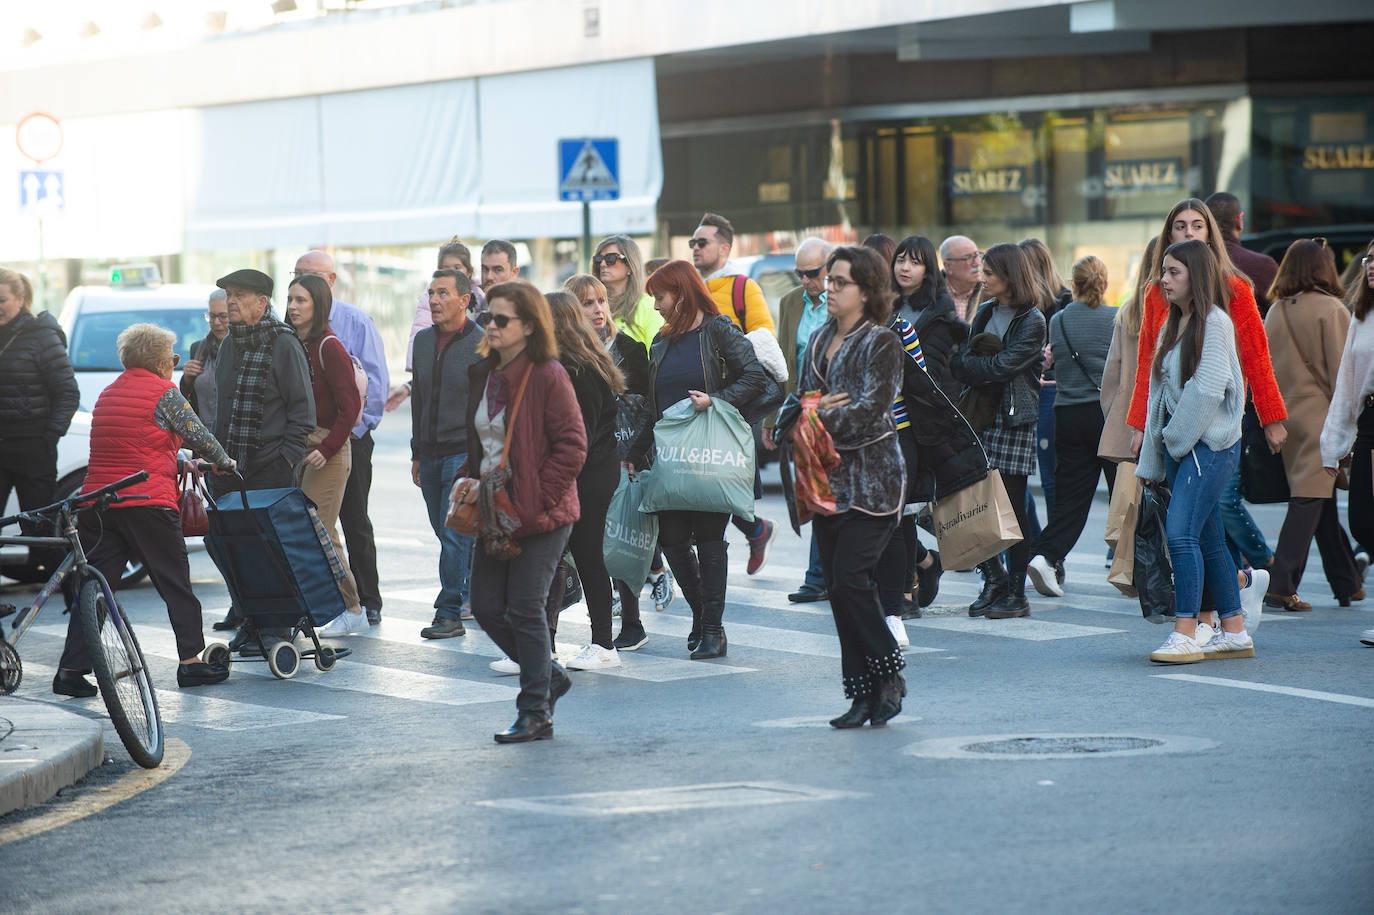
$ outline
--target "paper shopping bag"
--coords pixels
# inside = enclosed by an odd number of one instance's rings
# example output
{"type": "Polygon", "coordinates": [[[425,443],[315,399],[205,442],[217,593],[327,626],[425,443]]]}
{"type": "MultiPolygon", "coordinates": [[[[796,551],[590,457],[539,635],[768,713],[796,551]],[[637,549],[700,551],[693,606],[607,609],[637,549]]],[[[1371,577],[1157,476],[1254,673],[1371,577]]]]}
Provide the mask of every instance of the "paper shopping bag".
{"type": "Polygon", "coordinates": [[[934,502],[933,514],[941,561],[944,568],[961,571],[971,570],[979,563],[999,554],[1022,539],[1022,534],[1010,499],[998,471],[993,468],[983,480],[934,502]]]}
{"type": "Polygon", "coordinates": [[[1134,534],[1134,527],[1124,525],[1128,507],[1132,504],[1138,504],[1142,483],[1135,475],[1137,465],[1132,462],[1122,462],[1117,465],[1117,471],[1108,510],[1104,539],[1109,545],[1116,546],[1122,537],[1132,538],[1134,534]]]}
{"type": "MultiPolygon", "coordinates": [[[[1136,481],[1137,498],[1132,500],[1127,504],[1125,515],[1120,524],[1119,536],[1115,544],[1113,558],[1107,580],[1127,597],[1137,597],[1134,581],[1135,535],[1139,510],[1138,494],[1141,482],[1135,477],[1132,469],[1131,479],[1136,481]]],[[[1118,475],[1117,490],[1128,489],[1127,480],[1118,475]]]]}

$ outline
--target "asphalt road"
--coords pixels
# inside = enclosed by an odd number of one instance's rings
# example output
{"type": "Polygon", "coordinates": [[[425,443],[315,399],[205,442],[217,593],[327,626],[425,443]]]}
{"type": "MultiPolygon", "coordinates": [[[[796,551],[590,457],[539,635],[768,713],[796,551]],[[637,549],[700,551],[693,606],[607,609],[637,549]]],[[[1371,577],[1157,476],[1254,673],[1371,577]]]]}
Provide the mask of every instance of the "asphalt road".
{"type": "MultiPolygon", "coordinates": [[[[167,780],[93,815],[0,848],[0,912],[281,910],[487,912],[1368,912],[1374,895],[1374,652],[1356,638],[1374,622],[1374,601],[1338,610],[1313,559],[1302,594],[1316,606],[1310,614],[1267,614],[1257,637],[1258,658],[1160,669],[1145,658],[1166,636],[1105,581],[1101,502],[1071,560],[1065,599],[1033,597],[1030,620],[973,621],[962,610],[978,589],[973,574],[947,574],[933,614],[911,621],[905,711],[886,728],[836,733],[824,721],[846,708],[827,605],[789,606],[784,595],[800,582],[806,544],[785,530],[761,574],[745,577],[743,544],[733,547],[725,660],[691,663],[683,646],[689,613],[680,597],[664,614],[645,613],[651,641],[615,671],[574,673],[574,690],[559,704],[555,741],[498,747],[491,735],[513,721],[515,682],[487,670],[497,651],[479,630],[442,644],[421,641],[437,580],[437,549],[408,473],[405,413],[389,417],[379,438],[373,499],[386,604],[382,626],[348,641],[355,653],[327,675],[306,667],[294,681],[274,681],[261,664],[238,664],[229,683],[190,692],[174,687],[174,648],[163,607],[149,585],[122,594],[152,663],[169,735],[189,745],[190,761],[167,780]],[[1019,751],[1067,746],[995,739],[1047,735],[1103,738],[1059,759],[1019,751]],[[1090,752],[1128,747],[1138,755],[1090,752]]],[[[103,717],[100,701],[57,700],[48,690],[64,621],[49,611],[21,645],[27,676],[18,696],[103,717]]],[[[7,827],[90,798],[133,767],[111,730],[107,765],[45,807],[0,819],[0,839],[7,827]]],[[[191,567],[208,626],[227,606],[226,590],[208,556],[195,552],[191,567]]],[[[560,654],[571,654],[589,635],[577,607],[563,616],[560,654]]],[[[1268,506],[1256,514],[1273,543],[1282,514],[1268,506]]],[[[763,515],[785,519],[776,490],[762,502],[763,515]]]]}

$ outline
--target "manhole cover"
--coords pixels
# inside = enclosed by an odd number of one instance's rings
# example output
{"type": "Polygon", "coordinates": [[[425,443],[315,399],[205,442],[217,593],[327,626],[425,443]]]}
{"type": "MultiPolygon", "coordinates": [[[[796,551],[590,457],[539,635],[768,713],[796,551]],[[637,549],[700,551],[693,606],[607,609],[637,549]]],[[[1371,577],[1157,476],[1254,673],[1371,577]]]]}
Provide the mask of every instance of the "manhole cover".
{"type": "Polygon", "coordinates": [[[1201,752],[1218,746],[1216,741],[1204,738],[1150,735],[1013,734],[929,739],[906,747],[903,752],[919,757],[942,759],[992,759],[1011,760],[1034,759],[1075,759],[1165,753],[1201,752]]]}
{"type": "Polygon", "coordinates": [[[1153,738],[1127,737],[1100,737],[1021,737],[979,742],[965,745],[962,749],[971,753],[1016,755],[1073,754],[1095,754],[1147,749],[1162,746],[1164,741],[1153,738]]]}

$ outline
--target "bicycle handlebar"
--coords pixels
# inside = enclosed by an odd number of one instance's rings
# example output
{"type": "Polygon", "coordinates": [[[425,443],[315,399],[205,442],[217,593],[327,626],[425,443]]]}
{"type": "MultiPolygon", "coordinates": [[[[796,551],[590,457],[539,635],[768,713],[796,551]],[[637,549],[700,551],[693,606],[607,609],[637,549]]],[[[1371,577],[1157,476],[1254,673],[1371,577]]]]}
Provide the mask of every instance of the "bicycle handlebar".
{"type": "Polygon", "coordinates": [[[148,471],[143,470],[88,493],[83,493],[43,507],[26,511],[0,519],[0,528],[19,521],[36,521],[64,507],[74,509],[87,503],[103,500],[108,504],[113,501],[148,499],[148,495],[136,495],[124,496],[113,499],[108,498],[119,490],[147,480],[149,476],[148,471]]]}

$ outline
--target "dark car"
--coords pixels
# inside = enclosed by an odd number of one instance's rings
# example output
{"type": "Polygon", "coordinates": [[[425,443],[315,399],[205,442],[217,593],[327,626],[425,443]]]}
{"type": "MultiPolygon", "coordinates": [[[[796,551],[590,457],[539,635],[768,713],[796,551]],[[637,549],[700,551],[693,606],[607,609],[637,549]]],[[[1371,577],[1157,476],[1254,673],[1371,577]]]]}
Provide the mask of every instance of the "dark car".
{"type": "Polygon", "coordinates": [[[1337,270],[1342,272],[1353,260],[1363,256],[1367,251],[1374,236],[1374,224],[1354,224],[1350,225],[1288,228],[1242,236],[1241,242],[1247,249],[1268,255],[1276,261],[1281,262],[1290,245],[1300,239],[1325,238],[1335,254],[1337,270]]]}

